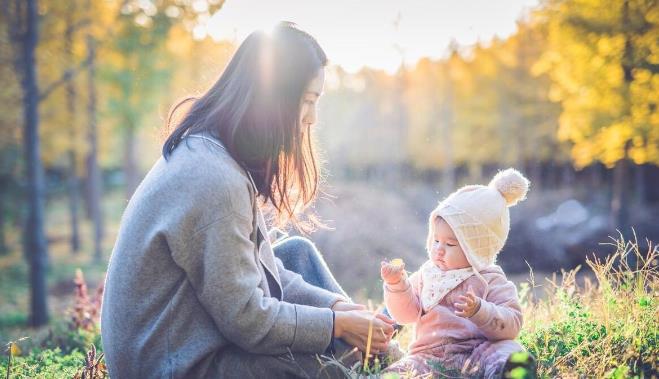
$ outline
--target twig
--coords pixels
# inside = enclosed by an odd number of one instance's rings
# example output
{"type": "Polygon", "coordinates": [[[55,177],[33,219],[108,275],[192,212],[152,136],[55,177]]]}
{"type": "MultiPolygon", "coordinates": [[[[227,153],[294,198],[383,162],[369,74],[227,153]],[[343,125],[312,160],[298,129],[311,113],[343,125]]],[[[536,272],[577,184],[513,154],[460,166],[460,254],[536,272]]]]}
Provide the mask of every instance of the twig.
{"type": "Polygon", "coordinates": [[[92,24],[89,18],[84,18],[86,19],[81,20],[78,22],[67,27],[65,33],[72,33],[80,29],[82,29],[92,24]]]}
{"type": "MultiPolygon", "coordinates": [[[[367,343],[364,360],[364,370],[368,370],[368,361],[370,354],[372,336],[373,328],[373,319],[372,317],[369,321],[369,328],[368,332],[367,343]]],[[[369,309],[372,309],[372,303],[370,299],[368,301],[369,309]]]]}
{"type": "Polygon", "coordinates": [[[11,349],[13,342],[10,342],[9,345],[9,357],[7,367],[6,379],[8,379],[10,378],[12,359],[12,354],[11,349]]]}
{"type": "Polygon", "coordinates": [[[49,84],[39,96],[39,101],[43,101],[55,90],[60,86],[70,80],[77,75],[77,74],[90,65],[90,59],[86,59],[77,67],[72,69],[68,69],[64,72],[60,78],[49,84]]]}

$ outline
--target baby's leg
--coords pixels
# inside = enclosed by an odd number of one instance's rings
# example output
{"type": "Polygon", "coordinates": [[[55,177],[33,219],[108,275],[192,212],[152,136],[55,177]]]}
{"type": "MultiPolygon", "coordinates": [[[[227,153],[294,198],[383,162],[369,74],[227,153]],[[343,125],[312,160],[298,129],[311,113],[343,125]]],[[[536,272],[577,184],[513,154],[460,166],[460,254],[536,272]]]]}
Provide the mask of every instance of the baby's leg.
{"type": "Polygon", "coordinates": [[[492,342],[488,341],[475,348],[470,358],[473,363],[481,367],[483,371],[482,373],[484,378],[499,378],[502,374],[507,361],[513,353],[526,351],[518,342],[511,340],[501,340],[503,341],[492,342]]]}
{"type": "Polygon", "coordinates": [[[431,368],[428,361],[433,359],[434,357],[428,354],[418,353],[419,354],[408,355],[387,368],[383,373],[398,373],[404,378],[432,378],[431,368]]]}

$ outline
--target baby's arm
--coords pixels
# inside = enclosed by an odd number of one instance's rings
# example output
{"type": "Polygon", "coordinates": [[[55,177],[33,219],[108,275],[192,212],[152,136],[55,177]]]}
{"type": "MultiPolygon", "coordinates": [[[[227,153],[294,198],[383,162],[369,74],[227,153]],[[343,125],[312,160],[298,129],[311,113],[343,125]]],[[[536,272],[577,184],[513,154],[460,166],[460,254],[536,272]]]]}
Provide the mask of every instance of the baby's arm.
{"type": "Polygon", "coordinates": [[[515,339],[519,334],[523,321],[516,288],[514,284],[506,279],[505,276],[497,275],[494,279],[489,282],[489,290],[487,295],[487,299],[480,299],[480,307],[476,313],[469,319],[475,323],[487,338],[492,340],[515,339]]]}
{"type": "Polygon", "coordinates": [[[384,300],[389,312],[398,323],[403,324],[409,324],[417,321],[422,309],[418,293],[420,275],[416,273],[409,278],[405,277],[399,283],[392,285],[384,283],[384,300]]]}

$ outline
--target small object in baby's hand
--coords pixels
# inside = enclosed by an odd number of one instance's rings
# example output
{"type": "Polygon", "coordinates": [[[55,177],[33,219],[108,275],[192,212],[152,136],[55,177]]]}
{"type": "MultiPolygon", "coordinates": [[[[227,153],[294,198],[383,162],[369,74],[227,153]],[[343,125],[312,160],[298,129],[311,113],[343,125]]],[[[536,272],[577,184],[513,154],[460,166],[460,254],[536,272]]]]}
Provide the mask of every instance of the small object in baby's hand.
{"type": "Polygon", "coordinates": [[[404,261],[403,260],[399,258],[396,258],[392,260],[391,259],[390,264],[393,266],[400,267],[404,265],[404,261]]]}

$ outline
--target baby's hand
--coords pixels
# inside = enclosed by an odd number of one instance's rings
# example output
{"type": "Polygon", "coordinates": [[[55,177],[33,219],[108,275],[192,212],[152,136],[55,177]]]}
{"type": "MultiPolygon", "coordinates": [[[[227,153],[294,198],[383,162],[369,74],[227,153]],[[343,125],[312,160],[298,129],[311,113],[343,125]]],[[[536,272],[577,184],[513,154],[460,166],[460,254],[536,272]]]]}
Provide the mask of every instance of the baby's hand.
{"type": "Polygon", "coordinates": [[[399,283],[406,275],[405,268],[405,264],[400,260],[395,260],[390,262],[384,261],[381,262],[381,277],[387,284],[392,285],[399,283]]]}
{"type": "Polygon", "coordinates": [[[454,305],[456,309],[455,314],[462,317],[468,318],[472,316],[480,309],[481,299],[474,294],[472,290],[469,290],[466,296],[459,296],[459,302],[455,303],[454,305]]]}

